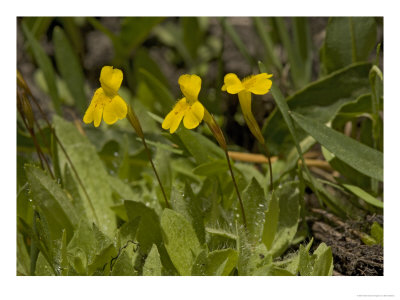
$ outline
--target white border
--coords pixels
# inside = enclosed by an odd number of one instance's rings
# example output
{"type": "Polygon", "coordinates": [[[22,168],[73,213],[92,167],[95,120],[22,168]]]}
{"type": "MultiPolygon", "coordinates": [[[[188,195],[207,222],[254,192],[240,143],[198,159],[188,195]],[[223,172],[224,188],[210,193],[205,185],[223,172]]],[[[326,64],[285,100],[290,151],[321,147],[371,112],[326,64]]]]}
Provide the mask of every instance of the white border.
{"type": "Polygon", "coordinates": [[[155,298],[166,299],[287,299],[364,299],[358,295],[396,295],[390,299],[400,298],[399,284],[394,283],[400,269],[398,256],[399,201],[398,183],[399,153],[399,108],[400,98],[398,90],[399,51],[398,10],[394,1],[353,1],[275,1],[271,0],[253,1],[218,1],[214,0],[190,1],[115,1],[75,1],[20,1],[3,4],[1,20],[1,92],[1,164],[3,172],[1,178],[1,206],[2,216],[0,220],[1,240],[0,255],[2,263],[0,267],[2,294],[9,295],[5,299],[18,299],[23,297],[27,299],[69,299],[73,296],[84,299],[151,299],[155,298]],[[167,16],[295,16],[384,16],[385,102],[385,214],[384,226],[385,238],[384,277],[354,277],[308,278],[303,277],[289,278],[266,277],[208,278],[139,278],[129,277],[119,278],[83,277],[53,278],[15,277],[15,238],[15,222],[16,210],[15,206],[16,174],[15,152],[16,138],[15,124],[16,108],[15,102],[16,36],[16,16],[34,16],[36,15],[49,16],[53,15],[72,16],[98,15],[167,16]]]}

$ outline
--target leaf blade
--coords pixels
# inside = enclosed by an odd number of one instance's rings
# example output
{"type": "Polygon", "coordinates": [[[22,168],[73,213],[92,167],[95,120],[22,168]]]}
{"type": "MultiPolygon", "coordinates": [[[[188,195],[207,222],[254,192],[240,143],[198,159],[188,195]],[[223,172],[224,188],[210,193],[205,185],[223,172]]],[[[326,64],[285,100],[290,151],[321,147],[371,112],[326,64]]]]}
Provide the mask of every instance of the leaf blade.
{"type": "Polygon", "coordinates": [[[362,173],[375,179],[383,181],[383,154],[380,152],[346,136],[345,135],[334,130],[319,122],[307,118],[294,112],[290,112],[292,117],[300,127],[308,133],[332,153],[342,160],[362,173]]]}

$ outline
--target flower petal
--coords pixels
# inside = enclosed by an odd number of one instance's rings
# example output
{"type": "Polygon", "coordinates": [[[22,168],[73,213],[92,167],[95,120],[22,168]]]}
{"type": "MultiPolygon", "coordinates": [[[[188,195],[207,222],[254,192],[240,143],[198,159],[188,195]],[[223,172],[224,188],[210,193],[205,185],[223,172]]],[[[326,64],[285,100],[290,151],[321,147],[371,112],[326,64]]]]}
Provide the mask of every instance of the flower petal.
{"type": "Polygon", "coordinates": [[[228,93],[232,94],[236,94],[243,90],[244,88],[242,83],[235,73],[230,73],[224,76],[224,85],[222,88],[222,90],[226,90],[228,93]]]}
{"type": "Polygon", "coordinates": [[[122,119],[126,117],[127,113],[127,106],[124,100],[118,95],[117,95],[112,98],[111,102],[107,103],[104,107],[103,117],[105,122],[110,125],[114,123],[119,119],[122,119]]]}
{"type": "Polygon", "coordinates": [[[105,108],[101,105],[96,105],[93,112],[94,126],[96,127],[100,127],[98,126],[100,125],[103,112],[103,108],[105,108]]]}
{"type": "Polygon", "coordinates": [[[198,99],[198,95],[200,91],[201,87],[201,79],[200,77],[196,75],[192,75],[184,74],[185,75],[181,75],[178,81],[179,84],[182,92],[186,98],[189,104],[190,103],[194,103],[198,99]]]}
{"type": "Polygon", "coordinates": [[[93,117],[93,113],[95,108],[94,100],[93,102],[92,100],[88,108],[85,113],[84,117],[83,118],[84,123],[89,124],[94,121],[93,117]]]}
{"type": "Polygon", "coordinates": [[[102,87],[108,95],[113,95],[117,93],[121,85],[123,78],[123,74],[121,70],[117,69],[113,69],[113,67],[111,66],[104,66],[101,71],[100,78],[100,82],[102,87]]]}
{"type": "Polygon", "coordinates": [[[243,114],[244,117],[248,127],[252,133],[262,145],[265,141],[258,124],[254,117],[252,113],[251,106],[251,94],[249,91],[245,90],[238,94],[240,104],[243,114]]]}
{"type": "Polygon", "coordinates": [[[168,113],[164,120],[162,124],[162,128],[165,129],[170,129],[171,134],[175,132],[179,126],[180,123],[184,115],[185,110],[188,108],[186,98],[182,98],[182,99],[178,101],[170,113],[168,113]]]}
{"type": "Polygon", "coordinates": [[[108,101],[107,102],[107,97],[104,92],[102,88],[98,88],[94,94],[92,98],[91,102],[86,112],[85,113],[83,120],[86,124],[89,124],[94,121],[95,114],[95,110],[96,111],[98,115],[98,109],[102,110],[104,106],[108,101]]]}
{"type": "Polygon", "coordinates": [[[261,95],[268,93],[272,85],[272,81],[268,78],[272,77],[272,74],[262,73],[261,74],[249,76],[243,80],[243,84],[247,91],[248,91],[254,94],[261,95]]]}
{"type": "Polygon", "coordinates": [[[192,129],[198,126],[202,120],[204,116],[204,108],[202,104],[198,101],[197,101],[187,109],[184,116],[183,122],[184,126],[188,129],[192,129]]]}

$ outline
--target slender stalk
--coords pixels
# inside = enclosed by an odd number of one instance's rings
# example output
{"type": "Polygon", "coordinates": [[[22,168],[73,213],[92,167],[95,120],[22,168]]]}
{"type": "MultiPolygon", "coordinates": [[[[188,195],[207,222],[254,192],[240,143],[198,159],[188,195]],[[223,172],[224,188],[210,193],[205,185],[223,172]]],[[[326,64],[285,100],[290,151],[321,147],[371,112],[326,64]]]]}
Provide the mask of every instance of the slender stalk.
{"type": "Polygon", "coordinates": [[[270,153],[267,147],[265,140],[264,139],[264,143],[262,144],[268,160],[270,176],[270,187],[272,191],[274,190],[273,181],[273,176],[272,169],[271,158],[270,153]]]}
{"type": "Polygon", "coordinates": [[[245,227],[246,229],[247,227],[247,223],[245,214],[244,207],[240,194],[235,178],[231,165],[229,156],[227,150],[225,150],[225,153],[229,168],[230,172],[234,185],[239,201],[242,213],[243,222],[245,227]]]}
{"type": "Polygon", "coordinates": [[[40,163],[43,170],[45,169],[43,162],[44,161],[46,165],[46,167],[52,179],[56,179],[55,178],[48,162],[36,138],[34,128],[29,125],[26,119],[26,117],[23,110],[18,106],[18,110],[21,116],[21,118],[23,122],[31,137],[37,152],[40,163]]]}
{"type": "Polygon", "coordinates": [[[94,217],[98,225],[100,223],[96,213],[94,206],[88,193],[80,177],[64,147],[58,138],[53,127],[50,127],[54,136],[55,137],[57,142],[60,146],[73,171],[78,181],[78,182],[82,189],[85,195],[88,200],[89,205],[92,211],[94,217]]]}
{"type": "Polygon", "coordinates": [[[235,190],[237,194],[239,200],[242,213],[243,221],[245,228],[247,228],[247,223],[243,204],[237,184],[235,178],[232,168],[228,152],[226,143],[225,138],[221,129],[216,122],[213,116],[205,109],[204,114],[204,120],[219,144],[222,149],[224,150],[228,164],[228,165],[232,179],[234,184],[235,190]]]}
{"type": "Polygon", "coordinates": [[[162,184],[157,171],[154,164],[152,160],[151,153],[144,138],[141,138],[144,146],[146,150],[147,155],[152,167],[157,179],[162,192],[164,198],[166,203],[166,207],[169,208],[171,208],[169,202],[162,184]]]}
{"type": "Polygon", "coordinates": [[[152,160],[151,153],[148,147],[144,136],[143,131],[138,118],[137,117],[133,109],[130,105],[128,105],[128,109],[127,118],[133,128],[137,134],[141,139],[146,151],[147,155],[157,179],[163,195],[166,205],[167,208],[171,208],[167,197],[164,189],[157,171],[154,164],[152,160]]]}
{"type": "Polygon", "coordinates": [[[45,121],[50,129],[57,142],[61,148],[72,170],[75,175],[79,185],[80,185],[88,201],[90,208],[92,211],[94,217],[97,224],[100,224],[99,220],[90,197],[85,187],[68,154],[63,146],[61,142],[58,138],[53,127],[48,119],[46,115],[35,98],[30,91],[29,88],[23,79],[22,75],[18,72],[17,71],[17,76],[18,82],[23,89],[24,89],[35,104],[39,111],[42,117],[45,121]]]}

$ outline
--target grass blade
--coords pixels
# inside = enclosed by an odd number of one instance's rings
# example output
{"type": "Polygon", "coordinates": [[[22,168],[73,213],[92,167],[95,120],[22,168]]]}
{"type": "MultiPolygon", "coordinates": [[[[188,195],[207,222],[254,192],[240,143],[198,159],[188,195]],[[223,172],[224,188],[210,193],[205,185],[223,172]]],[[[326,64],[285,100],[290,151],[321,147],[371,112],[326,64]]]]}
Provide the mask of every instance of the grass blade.
{"type": "Polygon", "coordinates": [[[43,49],[40,44],[35,38],[29,29],[25,22],[22,22],[22,28],[27,39],[31,47],[36,61],[39,67],[42,71],[44,75],[49,93],[51,98],[53,102],[54,108],[57,114],[61,114],[61,101],[58,92],[56,84],[56,75],[53,66],[50,59],[43,49]]]}

